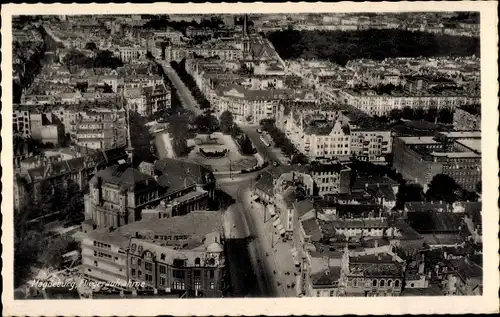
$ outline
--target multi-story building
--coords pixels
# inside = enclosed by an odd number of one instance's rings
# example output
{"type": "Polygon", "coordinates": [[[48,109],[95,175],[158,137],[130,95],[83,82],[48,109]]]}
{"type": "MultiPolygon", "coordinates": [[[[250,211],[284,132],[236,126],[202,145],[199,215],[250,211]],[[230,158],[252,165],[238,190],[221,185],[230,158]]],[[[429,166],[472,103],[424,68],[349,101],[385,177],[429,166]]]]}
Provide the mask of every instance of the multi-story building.
{"type": "Polygon", "coordinates": [[[416,182],[423,186],[427,186],[436,174],[444,174],[450,176],[460,185],[465,189],[470,190],[474,190],[476,185],[481,179],[481,135],[480,131],[455,131],[453,132],[442,133],[437,137],[397,137],[394,139],[393,150],[394,155],[393,164],[394,168],[399,172],[408,180],[416,182]]]}
{"type": "Polygon", "coordinates": [[[81,146],[99,150],[102,150],[118,146],[122,146],[126,144],[126,116],[125,111],[123,109],[115,111],[107,110],[102,110],[82,112],[76,115],[73,120],[66,123],[74,126],[75,143],[81,146]]]}
{"type": "Polygon", "coordinates": [[[360,126],[356,123],[352,121],[340,111],[336,110],[327,110],[323,111],[313,110],[297,110],[291,109],[289,114],[285,115],[284,109],[282,107],[277,114],[277,120],[278,125],[290,140],[298,149],[312,160],[325,158],[329,159],[336,158],[348,158],[355,154],[360,159],[374,162],[381,161],[385,161],[385,156],[393,151],[391,147],[392,142],[391,131],[375,127],[365,126],[360,126]]]}
{"type": "Polygon", "coordinates": [[[378,254],[358,256],[351,256],[348,252],[344,252],[341,265],[341,275],[340,279],[342,284],[345,285],[343,295],[348,296],[380,297],[381,296],[399,296],[402,290],[404,274],[403,265],[403,261],[393,254],[378,254]]]}
{"type": "Polygon", "coordinates": [[[476,107],[470,106],[460,107],[456,108],[453,117],[453,126],[455,130],[462,131],[477,131],[481,130],[481,105],[474,106],[476,107]]]}
{"type": "Polygon", "coordinates": [[[467,258],[462,258],[460,259],[451,261],[445,275],[446,294],[451,295],[469,295],[467,296],[476,295],[482,295],[483,289],[483,271],[481,267],[467,258]]]}
{"type": "Polygon", "coordinates": [[[348,193],[350,189],[351,169],[348,167],[339,163],[327,164],[322,164],[317,162],[313,162],[309,172],[313,179],[316,185],[317,191],[318,189],[317,195],[322,196],[329,194],[348,193]]]}
{"type": "Polygon", "coordinates": [[[356,91],[348,89],[344,89],[339,92],[341,101],[346,104],[361,110],[369,115],[388,116],[391,110],[398,109],[402,109],[406,107],[427,109],[431,107],[442,108],[449,108],[454,109],[460,105],[471,104],[478,104],[480,101],[480,96],[470,95],[463,95],[456,93],[448,93],[434,94],[426,93],[410,94],[405,92],[380,95],[371,90],[360,90],[356,91]]]}
{"type": "Polygon", "coordinates": [[[223,249],[223,235],[221,214],[217,212],[204,211],[198,212],[194,211],[186,215],[160,219],[144,220],[129,224],[112,231],[106,230],[92,230],[82,242],[82,270],[85,278],[94,281],[113,282],[114,288],[125,290],[133,288],[142,290],[161,291],[180,295],[214,297],[221,297],[226,287],[225,282],[225,259],[223,249]],[[126,282],[116,283],[117,279],[126,282]]]}
{"type": "Polygon", "coordinates": [[[170,90],[162,83],[161,85],[147,86],[142,88],[142,95],[145,102],[145,110],[140,114],[144,115],[149,116],[159,111],[163,111],[170,107],[171,103],[171,94],[170,90]]]}
{"type": "Polygon", "coordinates": [[[24,137],[28,137],[31,136],[31,131],[30,110],[25,108],[28,106],[24,107],[19,107],[13,111],[13,132],[14,134],[18,134],[24,137]]]}
{"type": "Polygon", "coordinates": [[[53,162],[40,162],[40,166],[28,169],[20,174],[20,178],[16,180],[21,191],[25,193],[24,197],[29,197],[34,202],[40,200],[40,187],[42,182],[46,181],[52,185],[61,184],[65,186],[70,182],[75,182],[81,190],[86,186],[89,180],[94,176],[97,171],[117,163],[120,160],[124,160],[127,156],[123,147],[102,151],[98,151],[87,153],[75,158],[67,160],[60,160],[53,162]]]}
{"type": "Polygon", "coordinates": [[[138,60],[145,59],[147,51],[146,48],[139,46],[124,46],[116,49],[115,50],[114,54],[121,59],[122,62],[127,63],[138,60]]]}
{"type": "Polygon", "coordinates": [[[145,173],[132,168],[124,160],[115,165],[98,172],[90,181],[90,191],[85,196],[85,227],[88,229],[96,227],[109,227],[116,228],[140,220],[142,211],[159,205],[162,200],[175,206],[172,215],[182,215],[193,209],[201,201],[206,201],[209,197],[213,197],[213,185],[215,180],[210,170],[193,163],[189,163],[170,159],[164,159],[154,163],[154,167],[146,169],[150,174],[145,173]]]}

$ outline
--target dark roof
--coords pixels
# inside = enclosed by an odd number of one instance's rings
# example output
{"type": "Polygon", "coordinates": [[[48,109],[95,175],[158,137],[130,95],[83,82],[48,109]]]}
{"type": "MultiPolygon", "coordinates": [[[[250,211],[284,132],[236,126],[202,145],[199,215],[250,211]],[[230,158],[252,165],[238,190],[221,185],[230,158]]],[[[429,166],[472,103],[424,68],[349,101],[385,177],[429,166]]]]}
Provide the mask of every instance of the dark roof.
{"type": "Polygon", "coordinates": [[[97,182],[100,178],[104,183],[108,183],[120,186],[121,190],[129,190],[133,191],[142,189],[153,186],[157,186],[158,184],[152,176],[148,175],[130,167],[128,164],[124,164],[120,165],[116,164],[105,169],[101,170],[92,178],[91,182],[97,182]]]}
{"type": "Polygon", "coordinates": [[[364,189],[371,187],[378,187],[378,185],[384,185],[395,186],[399,184],[395,181],[385,176],[369,176],[367,177],[357,177],[353,185],[353,190],[364,189]]]}
{"type": "Polygon", "coordinates": [[[403,276],[403,272],[402,267],[400,264],[393,260],[391,255],[385,254],[380,254],[378,255],[368,255],[353,257],[349,257],[350,270],[352,271],[363,272],[365,276],[403,276]]]}
{"type": "Polygon", "coordinates": [[[481,267],[465,258],[461,258],[460,260],[456,261],[451,261],[450,264],[451,268],[464,280],[469,279],[479,278],[480,280],[483,276],[483,271],[481,267]]]}
{"type": "Polygon", "coordinates": [[[331,285],[336,282],[340,279],[341,271],[341,267],[337,266],[331,266],[322,271],[315,274],[312,274],[311,278],[313,286],[326,285],[331,285]]]}
{"type": "Polygon", "coordinates": [[[303,221],[302,222],[302,226],[304,230],[306,235],[310,235],[311,236],[311,240],[314,242],[320,241],[321,237],[321,231],[318,223],[316,219],[317,218],[310,218],[310,219],[303,221]]]}
{"type": "Polygon", "coordinates": [[[297,210],[298,216],[299,217],[300,217],[304,215],[308,212],[314,208],[312,201],[308,199],[297,202],[294,205],[296,212],[297,210]]]}
{"type": "Polygon", "coordinates": [[[108,162],[116,162],[120,159],[124,159],[127,158],[127,154],[125,150],[125,146],[121,147],[120,147],[107,150],[104,151],[103,154],[105,158],[108,162]]]}
{"type": "Polygon", "coordinates": [[[433,212],[442,211],[450,211],[450,205],[445,202],[434,202],[418,201],[416,202],[407,202],[404,204],[405,208],[408,212],[414,212],[435,211],[433,212]]]}
{"type": "Polygon", "coordinates": [[[461,215],[449,212],[422,211],[420,212],[408,212],[406,221],[409,225],[419,233],[451,232],[458,232],[462,221],[461,215]]]}
{"type": "Polygon", "coordinates": [[[315,161],[310,164],[310,172],[314,173],[329,172],[334,172],[339,173],[340,171],[345,169],[348,170],[348,167],[345,166],[339,163],[329,164],[324,164],[315,161]]]}
{"type": "Polygon", "coordinates": [[[395,201],[396,197],[392,188],[392,186],[388,185],[381,185],[378,187],[368,187],[367,192],[378,198],[382,198],[386,201],[395,201]]]}
{"type": "Polygon", "coordinates": [[[196,185],[202,186],[213,182],[215,179],[210,168],[202,165],[181,160],[171,159],[160,159],[154,163],[155,172],[158,176],[157,181],[159,185],[167,189],[166,194],[168,194],[196,185]]]}
{"type": "Polygon", "coordinates": [[[443,290],[440,289],[438,285],[430,284],[429,287],[425,288],[406,288],[402,291],[401,296],[443,296],[444,294],[443,290]]]}
{"type": "Polygon", "coordinates": [[[263,172],[260,177],[257,181],[255,187],[259,189],[268,194],[272,194],[273,193],[274,183],[274,179],[272,175],[271,174],[267,172],[263,172]]]}

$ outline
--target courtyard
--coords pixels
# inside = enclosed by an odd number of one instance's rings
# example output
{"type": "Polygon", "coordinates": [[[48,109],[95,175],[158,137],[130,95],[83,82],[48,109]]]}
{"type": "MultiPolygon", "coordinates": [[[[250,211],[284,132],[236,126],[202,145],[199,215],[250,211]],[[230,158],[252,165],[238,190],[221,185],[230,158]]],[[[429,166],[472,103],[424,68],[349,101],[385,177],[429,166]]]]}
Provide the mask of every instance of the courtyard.
{"type": "Polygon", "coordinates": [[[188,159],[197,163],[211,166],[216,173],[223,173],[231,171],[240,171],[243,169],[249,169],[253,167],[257,164],[257,159],[252,155],[242,155],[236,142],[230,135],[218,134],[209,135],[207,134],[199,134],[193,139],[188,141],[188,146],[194,146],[194,149],[189,154],[188,159]],[[227,154],[222,157],[217,157],[211,158],[203,155],[200,151],[200,149],[206,152],[221,152],[227,149],[227,154]]]}

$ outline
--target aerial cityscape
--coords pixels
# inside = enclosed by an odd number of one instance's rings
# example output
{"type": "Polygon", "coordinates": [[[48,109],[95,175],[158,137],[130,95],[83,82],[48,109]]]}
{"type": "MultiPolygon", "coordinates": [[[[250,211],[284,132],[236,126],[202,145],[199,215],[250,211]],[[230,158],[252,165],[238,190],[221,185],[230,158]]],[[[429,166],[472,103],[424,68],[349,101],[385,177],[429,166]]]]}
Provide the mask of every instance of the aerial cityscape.
{"type": "Polygon", "coordinates": [[[404,13],[350,13],[167,15],[65,15],[13,16],[12,29],[14,190],[14,299],[293,297],[357,297],[483,295],[480,55],[479,12],[408,12],[404,13]]]}

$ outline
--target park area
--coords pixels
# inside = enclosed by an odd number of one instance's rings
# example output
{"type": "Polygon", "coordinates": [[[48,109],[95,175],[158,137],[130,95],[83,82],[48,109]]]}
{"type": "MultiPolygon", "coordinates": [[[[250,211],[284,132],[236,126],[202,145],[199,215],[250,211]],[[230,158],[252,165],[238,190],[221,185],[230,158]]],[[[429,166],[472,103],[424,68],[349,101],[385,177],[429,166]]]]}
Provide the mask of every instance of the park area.
{"type": "Polygon", "coordinates": [[[257,159],[252,155],[243,155],[235,141],[230,135],[219,133],[213,134],[198,134],[195,138],[188,141],[188,146],[194,146],[193,150],[189,153],[188,158],[191,161],[201,164],[207,165],[212,167],[215,173],[226,173],[240,171],[244,169],[250,169],[257,164],[257,159]]]}

